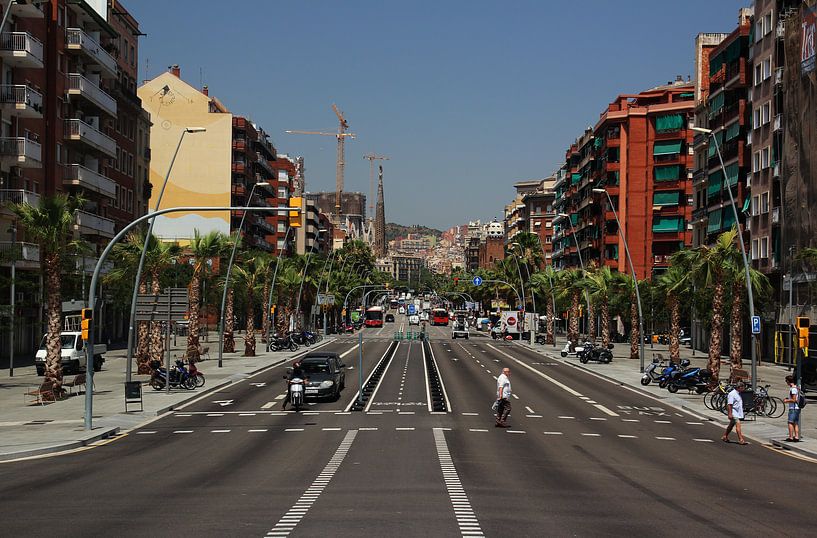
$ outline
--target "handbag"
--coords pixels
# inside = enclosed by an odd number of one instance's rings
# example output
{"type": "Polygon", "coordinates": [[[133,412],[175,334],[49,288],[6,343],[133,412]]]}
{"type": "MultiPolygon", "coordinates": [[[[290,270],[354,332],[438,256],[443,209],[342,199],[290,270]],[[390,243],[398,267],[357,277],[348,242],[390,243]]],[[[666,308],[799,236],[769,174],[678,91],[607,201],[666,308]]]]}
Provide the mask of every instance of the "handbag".
{"type": "Polygon", "coordinates": [[[497,400],[493,402],[492,408],[491,408],[494,413],[498,412],[499,408],[500,400],[497,400]]]}

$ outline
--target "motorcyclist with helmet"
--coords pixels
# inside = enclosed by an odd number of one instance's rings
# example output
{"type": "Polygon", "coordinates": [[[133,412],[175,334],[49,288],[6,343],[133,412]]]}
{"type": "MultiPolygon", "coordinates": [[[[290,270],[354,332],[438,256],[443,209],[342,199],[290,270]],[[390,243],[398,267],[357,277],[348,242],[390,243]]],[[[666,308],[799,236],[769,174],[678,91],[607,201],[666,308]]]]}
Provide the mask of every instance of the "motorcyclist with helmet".
{"type": "Polygon", "coordinates": [[[301,367],[301,362],[296,360],[293,364],[288,376],[287,381],[287,389],[285,399],[284,399],[282,408],[285,410],[287,405],[291,400],[291,393],[289,387],[293,379],[297,378],[303,380],[304,384],[308,383],[308,379],[305,375],[304,371],[301,367]]]}

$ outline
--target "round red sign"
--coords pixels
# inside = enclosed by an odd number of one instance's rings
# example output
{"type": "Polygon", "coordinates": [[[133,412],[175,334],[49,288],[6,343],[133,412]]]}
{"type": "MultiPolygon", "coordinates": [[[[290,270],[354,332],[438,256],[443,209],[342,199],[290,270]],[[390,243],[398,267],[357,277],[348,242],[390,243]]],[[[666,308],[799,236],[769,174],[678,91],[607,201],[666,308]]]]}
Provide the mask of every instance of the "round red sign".
{"type": "Polygon", "coordinates": [[[516,324],[516,318],[512,317],[508,317],[507,320],[507,324],[511,326],[516,324]]]}

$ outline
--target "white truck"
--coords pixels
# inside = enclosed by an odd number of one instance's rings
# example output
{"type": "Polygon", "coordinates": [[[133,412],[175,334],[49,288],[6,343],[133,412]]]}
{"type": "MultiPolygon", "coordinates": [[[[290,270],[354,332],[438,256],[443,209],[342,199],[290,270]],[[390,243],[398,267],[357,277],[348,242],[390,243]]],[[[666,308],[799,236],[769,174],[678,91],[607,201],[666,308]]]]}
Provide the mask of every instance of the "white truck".
{"type": "Polygon", "coordinates": [[[520,326],[522,323],[520,313],[516,311],[502,311],[500,315],[500,328],[514,339],[518,339],[522,329],[520,326]]]}
{"type": "Polygon", "coordinates": [[[469,339],[469,325],[467,320],[465,314],[458,314],[453,318],[452,329],[452,339],[462,338],[469,339]]]}
{"type": "MultiPolygon", "coordinates": [[[[85,371],[86,367],[86,357],[85,344],[80,331],[65,331],[60,333],[61,347],[61,361],[63,372],[68,373],[74,373],[85,371]]],[[[43,376],[45,372],[46,346],[46,335],[44,335],[39,348],[35,356],[35,366],[38,375],[43,376]]],[[[100,371],[101,367],[105,360],[104,355],[107,351],[107,346],[103,344],[96,344],[94,347],[94,358],[93,365],[94,371],[100,371]]]]}

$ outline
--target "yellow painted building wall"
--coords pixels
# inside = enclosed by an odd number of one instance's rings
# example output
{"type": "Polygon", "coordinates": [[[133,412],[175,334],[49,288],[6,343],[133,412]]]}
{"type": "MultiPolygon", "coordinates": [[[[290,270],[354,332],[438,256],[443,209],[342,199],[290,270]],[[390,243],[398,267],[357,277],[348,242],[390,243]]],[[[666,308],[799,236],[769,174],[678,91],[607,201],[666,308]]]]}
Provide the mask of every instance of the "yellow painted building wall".
{"type": "MultiPolygon", "coordinates": [[[[137,91],[144,108],[150,113],[153,124],[150,132],[151,146],[150,178],[153,188],[149,208],[153,211],[172,158],[184,129],[190,127],[204,127],[206,132],[186,134],[171,172],[160,208],[187,206],[229,206],[231,201],[232,113],[209,113],[210,98],[168,71],[142,85],[137,91]]],[[[229,235],[230,222],[229,211],[194,213],[174,213],[157,217],[154,233],[162,239],[183,241],[192,237],[195,228],[202,234],[217,230],[229,235]]]]}

